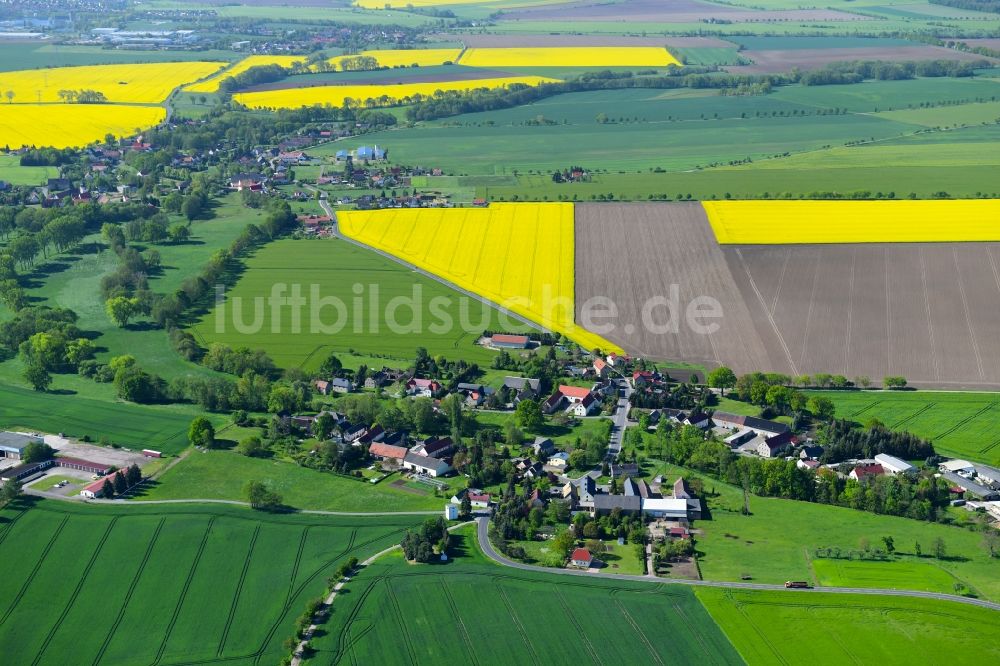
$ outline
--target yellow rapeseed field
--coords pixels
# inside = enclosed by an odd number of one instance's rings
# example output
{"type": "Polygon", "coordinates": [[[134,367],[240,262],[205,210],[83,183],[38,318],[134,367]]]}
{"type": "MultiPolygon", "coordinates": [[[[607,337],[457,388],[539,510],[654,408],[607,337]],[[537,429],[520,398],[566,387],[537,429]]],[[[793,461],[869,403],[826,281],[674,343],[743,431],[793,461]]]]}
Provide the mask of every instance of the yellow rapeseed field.
{"type": "Polygon", "coordinates": [[[109,102],[149,104],[157,104],[163,102],[174,88],[210,75],[223,67],[225,63],[215,62],[172,62],[166,63],[122,64],[70,67],[5,72],[0,79],[0,89],[4,94],[3,103],[7,102],[6,91],[14,92],[13,103],[63,102],[58,91],[87,89],[104,93],[109,102]]]}
{"type": "Polygon", "coordinates": [[[526,67],[579,66],[583,67],[638,66],[660,67],[681,64],[665,48],[653,47],[529,47],[525,48],[471,48],[465,51],[459,61],[462,65],[474,67],[526,67]]]}
{"type": "Polygon", "coordinates": [[[715,201],[702,203],[719,244],[812,244],[847,243],[1000,241],[1000,200],[892,200],[870,201],[715,201]]]}
{"type": "Polygon", "coordinates": [[[102,140],[108,132],[116,136],[131,135],[138,129],[144,129],[157,124],[165,118],[165,110],[161,107],[147,106],[59,104],[0,104],[0,147],[19,148],[23,146],[50,146],[58,148],[81,146],[96,140],[102,140]]]}
{"type": "Polygon", "coordinates": [[[252,55],[236,63],[231,67],[220,72],[214,76],[204,81],[187,86],[184,90],[188,92],[199,93],[213,93],[218,92],[221,81],[229,77],[235,76],[255,67],[275,64],[285,68],[291,67],[295,62],[302,62],[306,59],[302,56],[262,55],[252,55]]]}
{"type": "Polygon", "coordinates": [[[409,50],[374,50],[364,51],[359,54],[342,56],[331,58],[330,62],[336,65],[339,72],[342,60],[363,56],[367,56],[375,58],[380,67],[406,67],[417,65],[423,67],[441,65],[447,62],[455,62],[461,53],[461,49],[413,49],[409,50]]]}
{"type": "Polygon", "coordinates": [[[401,101],[414,95],[431,96],[437,91],[465,91],[480,88],[499,88],[514,84],[537,85],[555,80],[534,76],[525,76],[474,80],[388,85],[350,85],[284,89],[238,94],[234,96],[235,100],[249,108],[298,108],[303,106],[324,105],[342,106],[345,99],[352,99],[363,107],[370,98],[382,105],[401,101]]]}
{"type": "Polygon", "coordinates": [[[369,211],[350,211],[338,213],[339,229],[346,235],[375,248],[392,254],[500,305],[551,330],[561,333],[587,349],[621,352],[620,348],[574,324],[574,208],[570,203],[531,203],[515,204],[493,203],[488,208],[404,209],[369,211]]]}

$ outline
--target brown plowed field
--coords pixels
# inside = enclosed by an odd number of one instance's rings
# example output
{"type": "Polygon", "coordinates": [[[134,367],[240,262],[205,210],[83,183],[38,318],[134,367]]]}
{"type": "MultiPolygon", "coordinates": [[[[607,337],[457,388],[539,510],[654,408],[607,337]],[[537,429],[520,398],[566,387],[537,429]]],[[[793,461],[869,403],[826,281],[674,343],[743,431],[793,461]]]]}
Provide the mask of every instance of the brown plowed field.
{"type": "Polygon", "coordinates": [[[775,11],[760,11],[691,0],[629,0],[617,3],[597,2],[593,0],[580,0],[556,5],[505,11],[501,16],[501,20],[637,22],[696,23],[712,18],[738,22],[823,21],[844,21],[871,20],[865,16],[827,9],[798,9],[775,11]]]}
{"type": "Polygon", "coordinates": [[[630,351],[657,358],[702,363],[721,362],[739,371],[770,370],[794,374],[829,372],[851,377],[866,375],[878,381],[887,374],[904,375],[914,385],[954,388],[994,388],[1000,386],[1000,243],[976,243],[747,246],[717,246],[700,206],[685,204],[608,205],[577,206],[577,310],[590,297],[603,294],[615,301],[621,314],[615,330],[604,335],[630,351]],[[663,294],[671,283],[681,284],[681,308],[696,295],[711,295],[723,305],[720,331],[706,337],[682,329],[678,335],[657,335],[644,331],[638,313],[648,298],[663,294]],[[637,328],[629,334],[624,331],[628,322],[637,328]]]}
{"type": "Polygon", "coordinates": [[[724,67],[728,71],[736,73],[776,73],[789,71],[793,68],[805,71],[820,69],[833,62],[876,60],[898,62],[936,60],[956,60],[960,61],[991,60],[984,56],[936,46],[923,45],[919,46],[899,46],[823,49],[753,50],[747,50],[740,52],[743,57],[752,61],[750,65],[724,67]]]}

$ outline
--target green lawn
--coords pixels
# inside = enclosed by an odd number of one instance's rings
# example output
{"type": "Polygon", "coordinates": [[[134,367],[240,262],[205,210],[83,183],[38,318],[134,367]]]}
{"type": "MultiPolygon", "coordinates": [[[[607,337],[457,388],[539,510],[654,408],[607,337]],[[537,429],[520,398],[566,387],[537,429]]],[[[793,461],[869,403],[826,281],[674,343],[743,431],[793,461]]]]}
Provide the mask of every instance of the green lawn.
{"type": "Polygon", "coordinates": [[[317,663],[428,664],[710,663],[715,664],[740,664],[739,657],[689,589],[671,586],[576,578],[502,568],[483,557],[474,541],[474,532],[466,528],[453,535],[452,561],[446,564],[410,565],[398,553],[380,558],[348,583],[347,594],[338,597],[322,636],[314,641],[317,663]],[[441,640],[442,627],[448,627],[448,640],[441,640]]]}
{"type": "Polygon", "coordinates": [[[352,554],[362,559],[398,541],[403,531],[418,521],[413,517],[341,517],[263,514],[233,507],[209,506],[90,506],[47,500],[38,500],[0,510],[0,557],[7,574],[0,578],[0,635],[6,664],[125,664],[260,663],[275,664],[286,654],[281,643],[294,633],[293,623],[307,601],[324,593],[326,579],[352,554]]]}
{"type": "MultiPolygon", "coordinates": [[[[719,495],[707,498],[711,519],[696,522],[695,527],[705,532],[697,537],[700,571],[705,579],[735,581],[748,574],[756,582],[777,584],[789,580],[813,580],[812,561],[816,548],[837,547],[844,551],[861,550],[863,540],[880,548],[882,536],[893,536],[897,554],[906,557],[885,566],[900,567],[903,573],[890,575],[904,583],[914,562],[926,563],[943,570],[984,597],[1000,601],[1000,560],[988,558],[980,534],[965,528],[882,515],[834,506],[755,496],[750,497],[751,516],[741,515],[742,490],[704,476],[705,491],[719,495]],[[947,559],[912,558],[918,541],[925,555],[931,551],[931,542],[940,536],[946,544],[947,559]]],[[[690,471],[662,465],[651,470],[651,475],[664,472],[672,482],[680,472],[688,477],[700,476],[690,471]]]]}
{"type": "Polygon", "coordinates": [[[435,497],[433,493],[415,494],[393,487],[387,480],[375,485],[368,482],[305,468],[289,462],[244,457],[233,452],[193,453],[158,478],[156,483],[137,500],[186,499],[222,499],[244,501],[243,488],[248,480],[263,481],[282,496],[285,504],[296,509],[357,512],[410,511],[441,511],[453,492],[464,485],[462,477],[444,480],[455,488],[440,497],[435,497]]]}
{"type": "MultiPolygon", "coordinates": [[[[72,394],[38,393],[25,388],[0,384],[0,429],[16,427],[29,428],[51,433],[64,433],[68,436],[78,438],[88,436],[96,442],[103,436],[113,442],[132,449],[148,448],[174,455],[188,446],[187,429],[192,419],[202,413],[192,405],[144,406],[91,397],[89,393],[72,394]]],[[[96,386],[92,381],[80,379],[81,384],[96,386]]],[[[210,416],[219,425],[220,417],[210,416]]],[[[83,392],[87,386],[81,386],[83,392]]]]}
{"type": "Polygon", "coordinates": [[[931,563],[909,559],[889,561],[890,562],[835,559],[814,559],[812,565],[819,585],[837,587],[862,587],[907,589],[954,594],[956,579],[949,573],[931,563]]]}
{"type": "Polygon", "coordinates": [[[58,177],[58,168],[44,166],[38,167],[20,166],[18,156],[14,155],[0,154],[0,180],[12,185],[26,185],[30,186],[43,185],[47,178],[58,177]]]}
{"type": "MultiPolygon", "coordinates": [[[[499,313],[432,280],[425,278],[373,252],[336,239],[310,240],[280,240],[261,249],[246,262],[246,271],[227,297],[227,304],[210,312],[192,328],[203,343],[222,342],[265,349],[280,366],[313,369],[331,352],[381,357],[387,366],[412,361],[417,347],[425,347],[431,354],[464,359],[488,367],[495,354],[474,344],[482,331],[497,325],[499,313]],[[296,288],[305,300],[297,329],[291,307],[283,307],[276,318],[264,304],[276,285],[290,293],[296,288]],[[413,309],[402,301],[415,302],[413,309]]],[[[512,324],[503,329],[517,328],[512,324]]]]}
{"type": "Polygon", "coordinates": [[[847,663],[882,664],[927,663],[987,663],[1000,658],[1000,644],[994,639],[1000,630],[1000,614],[991,610],[935,600],[855,595],[720,590],[700,587],[696,594],[748,664],[791,664],[804,663],[837,666],[847,663]]]}
{"type": "Polygon", "coordinates": [[[989,464],[1000,465],[1000,434],[996,430],[997,417],[1000,412],[1000,394],[993,393],[923,391],[892,392],[887,391],[830,391],[823,394],[835,401],[837,417],[863,422],[875,417],[891,429],[905,430],[932,441],[937,451],[942,454],[969,458],[989,464]]]}

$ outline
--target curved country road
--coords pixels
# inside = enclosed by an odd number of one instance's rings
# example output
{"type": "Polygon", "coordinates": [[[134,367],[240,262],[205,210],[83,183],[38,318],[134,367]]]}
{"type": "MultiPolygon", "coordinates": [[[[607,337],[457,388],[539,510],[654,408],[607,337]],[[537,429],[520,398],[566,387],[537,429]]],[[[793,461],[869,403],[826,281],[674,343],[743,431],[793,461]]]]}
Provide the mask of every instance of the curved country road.
{"type": "Polygon", "coordinates": [[[1000,604],[985,600],[940,593],[893,589],[838,587],[825,587],[790,589],[781,585],[739,582],[655,578],[648,576],[594,573],[579,570],[547,568],[519,563],[504,557],[495,550],[488,538],[488,518],[477,518],[477,532],[480,546],[485,555],[499,564],[521,570],[553,574],[603,578],[613,580],[626,580],[645,583],[664,584],[674,584],[732,589],[766,590],[794,593],[815,593],[856,594],[926,598],[962,603],[1000,611],[1000,604]]]}

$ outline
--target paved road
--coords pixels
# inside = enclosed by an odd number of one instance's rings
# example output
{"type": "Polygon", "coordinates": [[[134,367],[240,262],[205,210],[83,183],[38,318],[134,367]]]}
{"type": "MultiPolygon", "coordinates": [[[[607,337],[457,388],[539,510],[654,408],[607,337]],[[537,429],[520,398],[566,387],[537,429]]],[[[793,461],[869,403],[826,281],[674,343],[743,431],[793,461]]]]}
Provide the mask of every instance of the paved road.
{"type": "MultiPolygon", "coordinates": [[[[483,304],[501,311],[510,319],[540,331],[548,331],[544,327],[507,309],[501,305],[463,288],[435,274],[422,269],[396,256],[360,242],[343,235],[339,230],[336,214],[326,199],[319,199],[318,202],[326,214],[332,221],[332,229],[335,237],[367,250],[372,251],[419,274],[443,285],[483,304]]],[[[315,188],[310,188],[315,192],[315,188]]]]}
{"type": "Polygon", "coordinates": [[[608,462],[614,462],[621,451],[624,433],[627,425],[627,418],[629,411],[629,399],[633,392],[631,385],[626,378],[618,379],[619,391],[619,397],[615,412],[612,419],[613,425],[608,447],[607,458],[608,462]]]}
{"type": "Polygon", "coordinates": [[[548,568],[524,564],[509,559],[497,552],[488,539],[488,518],[478,518],[477,530],[479,543],[486,556],[502,565],[522,570],[552,574],[603,578],[611,580],[626,580],[645,583],[671,584],[732,589],[765,590],[793,593],[814,593],[855,594],[925,598],[956,602],[1000,611],[1000,604],[989,601],[948,594],[894,589],[839,587],[819,587],[803,589],[789,589],[781,585],[741,582],[714,581],[654,578],[636,575],[595,573],[577,570],[548,568]]]}

